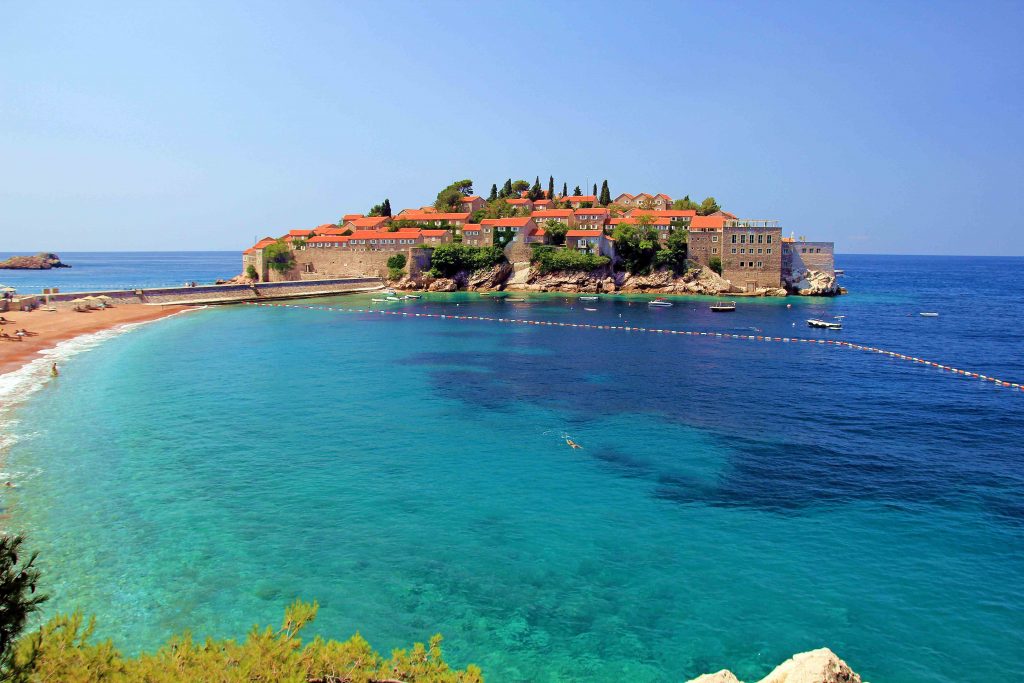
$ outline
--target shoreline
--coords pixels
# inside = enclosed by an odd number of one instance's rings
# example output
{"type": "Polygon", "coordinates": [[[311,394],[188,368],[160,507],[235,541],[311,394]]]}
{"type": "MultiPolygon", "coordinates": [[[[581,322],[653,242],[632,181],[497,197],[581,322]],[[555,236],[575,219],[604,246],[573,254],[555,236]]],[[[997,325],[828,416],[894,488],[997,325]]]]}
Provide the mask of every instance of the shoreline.
{"type": "Polygon", "coordinates": [[[31,312],[16,311],[0,313],[5,318],[12,321],[0,327],[10,335],[17,329],[25,329],[34,334],[23,338],[21,342],[9,341],[0,341],[0,376],[14,372],[41,358],[41,354],[55,348],[60,343],[127,324],[147,322],[160,319],[193,308],[185,305],[153,306],[138,304],[121,304],[111,308],[81,312],[62,309],[55,312],[38,310],[31,312]]]}

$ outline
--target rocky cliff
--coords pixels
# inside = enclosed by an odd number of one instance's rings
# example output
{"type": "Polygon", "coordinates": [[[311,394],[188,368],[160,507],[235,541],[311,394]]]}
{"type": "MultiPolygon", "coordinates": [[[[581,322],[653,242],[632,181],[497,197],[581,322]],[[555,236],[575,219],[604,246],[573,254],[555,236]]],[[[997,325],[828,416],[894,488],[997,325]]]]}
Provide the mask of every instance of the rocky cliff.
{"type": "MultiPolygon", "coordinates": [[[[664,293],[710,295],[741,294],[742,290],[707,267],[695,266],[682,275],[676,275],[670,271],[658,271],[645,275],[633,275],[614,271],[607,267],[588,272],[558,271],[544,273],[528,263],[504,263],[490,269],[473,273],[461,272],[450,278],[433,278],[425,274],[416,278],[405,277],[394,284],[397,288],[448,292],[462,289],[472,291],[504,290],[517,291],[589,293],[664,293]]],[[[786,290],[781,288],[761,288],[751,294],[757,296],[786,296],[786,290]]]]}
{"type": "MultiPolygon", "coordinates": [[[[833,652],[826,647],[812,651],[798,654],[777,667],[757,683],[862,683],[861,677],[833,652]]],[[[692,680],[688,683],[741,683],[734,674],[726,669],[713,674],[706,674],[692,680]]]]}
{"type": "Polygon", "coordinates": [[[0,269],[22,269],[45,270],[55,268],[63,268],[72,267],[67,264],[62,263],[59,257],[52,253],[42,252],[32,256],[13,256],[4,261],[0,261],[0,269]]]}

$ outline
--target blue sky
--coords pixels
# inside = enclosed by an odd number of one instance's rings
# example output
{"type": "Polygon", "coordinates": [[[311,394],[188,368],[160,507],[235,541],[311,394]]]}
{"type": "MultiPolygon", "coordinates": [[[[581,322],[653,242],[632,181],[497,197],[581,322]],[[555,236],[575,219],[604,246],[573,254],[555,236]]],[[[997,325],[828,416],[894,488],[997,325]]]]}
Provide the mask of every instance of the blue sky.
{"type": "Polygon", "coordinates": [[[609,178],[611,190],[714,197],[741,217],[780,219],[788,232],[835,241],[839,252],[1024,255],[1024,3],[639,3],[626,10],[613,3],[167,2],[24,3],[0,2],[0,251],[242,249],[258,237],[332,221],[389,197],[395,209],[427,203],[452,179],[471,177],[481,193],[510,176],[586,185],[609,178]]]}

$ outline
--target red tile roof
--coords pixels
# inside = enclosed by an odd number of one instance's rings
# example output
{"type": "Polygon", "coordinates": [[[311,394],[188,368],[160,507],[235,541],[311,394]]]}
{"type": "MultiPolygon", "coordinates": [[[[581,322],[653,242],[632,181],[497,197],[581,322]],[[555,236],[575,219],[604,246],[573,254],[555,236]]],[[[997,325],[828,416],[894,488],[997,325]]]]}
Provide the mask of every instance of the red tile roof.
{"type": "Polygon", "coordinates": [[[506,218],[488,219],[481,220],[481,225],[507,226],[520,227],[526,226],[532,219],[531,217],[504,217],[506,218]]]}
{"type": "Polygon", "coordinates": [[[298,237],[307,236],[313,233],[313,229],[299,229],[295,230],[290,230],[288,233],[289,236],[298,237]]]}
{"type": "Polygon", "coordinates": [[[277,241],[276,239],[269,237],[265,237],[257,242],[257,243],[243,252],[244,254],[248,254],[256,251],[261,250],[267,246],[277,241]]]}
{"type": "Polygon", "coordinates": [[[597,198],[593,195],[584,195],[580,196],[573,196],[565,197],[564,199],[573,203],[580,202],[584,202],[597,203],[597,198]]]}
{"type": "Polygon", "coordinates": [[[349,222],[356,229],[371,229],[378,228],[387,224],[392,219],[389,217],[382,216],[378,217],[366,217],[355,219],[349,222]]]}
{"type": "Polygon", "coordinates": [[[508,199],[507,203],[514,206],[521,206],[533,203],[530,199],[526,198],[514,198],[512,199],[508,199]]]}
{"type": "Polygon", "coordinates": [[[347,222],[353,220],[364,217],[364,214],[358,213],[351,213],[349,214],[344,214],[343,218],[343,222],[347,222]]]}
{"type": "Polygon", "coordinates": [[[602,207],[597,207],[595,208],[584,208],[576,209],[574,213],[578,216],[585,216],[589,215],[606,216],[610,215],[609,209],[602,207]]]}
{"type": "Polygon", "coordinates": [[[671,210],[673,209],[659,210],[631,209],[627,214],[631,216],[647,216],[658,217],[679,218],[692,218],[697,215],[695,210],[671,210]]]}
{"type": "Polygon", "coordinates": [[[575,229],[567,231],[566,237],[598,237],[603,235],[603,230],[581,230],[575,229]]]}
{"type": "Polygon", "coordinates": [[[475,200],[480,199],[482,198],[476,195],[471,195],[465,197],[460,200],[460,202],[465,203],[474,201],[475,200]]]}
{"type": "Polygon", "coordinates": [[[307,244],[328,243],[340,243],[347,242],[350,238],[349,236],[335,235],[318,235],[311,238],[307,241],[307,244]]]}
{"type": "MultiPolygon", "coordinates": [[[[636,224],[639,217],[637,216],[626,216],[618,218],[613,218],[609,221],[611,225],[621,225],[619,224],[631,225],[636,224]]],[[[652,222],[649,224],[653,226],[664,225],[669,225],[671,220],[667,217],[662,217],[652,216],[652,222]]]]}
{"type": "Polygon", "coordinates": [[[535,211],[530,215],[535,219],[560,218],[566,218],[571,217],[574,213],[572,209],[549,209],[551,210],[535,211]]]}
{"type": "Polygon", "coordinates": [[[406,209],[396,218],[399,220],[422,221],[437,221],[441,220],[454,221],[466,221],[471,214],[468,212],[446,213],[436,212],[430,212],[419,210],[412,210],[406,209]]]}
{"type": "Polygon", "coordinates": [[[462,228],[462,233],[471,232],[479,232],[481,228],[481,224],[466,223],[462,228]]]}
{"type": "Polygon", "coordinates": [[[450,231],[445,229],[428,229],[420,231],[423,236],[429,236],[433,237],[442,236],[450,234],[450,231]]]}
{"type": "Polygon", "coordinates": [[[696,216],[691,220],[690,229],[708,228],[723,229],[726,218],[722,215],[710,215],[708,216],[696,216]]]}
{"type": "Polygon", "coordinates": [[[353,240],[388,239],[414,239],[421,236],[421,231],[417,229],[408,229],[391,232],[384,230],[361,230],[353,232],[349,239],[353,240]]]}
{"type": "Polygon", "coordinates": [[[537,207],[543,206],[545,207],[549,206],[554,202],[550,199],[540,199],[535,201],[534,202],[534,206],[537,207]]]}

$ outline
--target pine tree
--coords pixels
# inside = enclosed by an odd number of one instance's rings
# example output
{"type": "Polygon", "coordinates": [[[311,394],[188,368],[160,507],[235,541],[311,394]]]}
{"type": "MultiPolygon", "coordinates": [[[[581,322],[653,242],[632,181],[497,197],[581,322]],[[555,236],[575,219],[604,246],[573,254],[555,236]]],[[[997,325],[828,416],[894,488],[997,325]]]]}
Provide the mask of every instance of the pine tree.
{"type": "Polygon", "coordinates": [[[533,185],[530,189],[528,194],[528,198],[532,201],[536,201],[542,197],[542,190],[539,179],[539,176],[537,176],[533,185]]]}
{"type": "Polygon", "coordinates": [[[575,186],[573,194],[573,196],[582,196],[582,191],[580,187],[579,186],[575,186]]]}
{"type": "Polygon", "coordinates": [[[553,176],[549,176],[548,191],[548,199],[554,199],[554,181],[553,176]]]}
{"type": "Polygon", "coordinates": [[[601,191],[599,199],[599,203],[603,206],[608,206],[611,202],[610,192],[607,179],[605,179],[602,184],[601,191]]]}
{"type": "Polygon", "coordinates": [[[389,217],[392,215],[392,211],[389,199],[386,197],[383,203],[381,212],[381,216],[385,216],[389,217]]]}
{"type": "Polygon", "coordinates": [[[592,192],[592,197],[593,195],[596,199],[598,193],[597,190],[597,186],[595,182],[593,185],[592,192]]]}
{"type": "Polygon", "coordinates": [[[512,184],[511,178],[508,178],[504,184],[499,193],[499,198],[504,198],[506,199],[512,197],[513,193],[512,184]]]}
{"type": "Polygon", "coordinates": [[[492,187],[488,198],[488,202],[492,202],[497,200],[498,196],[498,190],[496,184],[492,184],[492,187]]]}
{"type": "Polygon", "coordinates": [[[563,183],[562,197],[568,196],[567,183],[563,183]]]}

